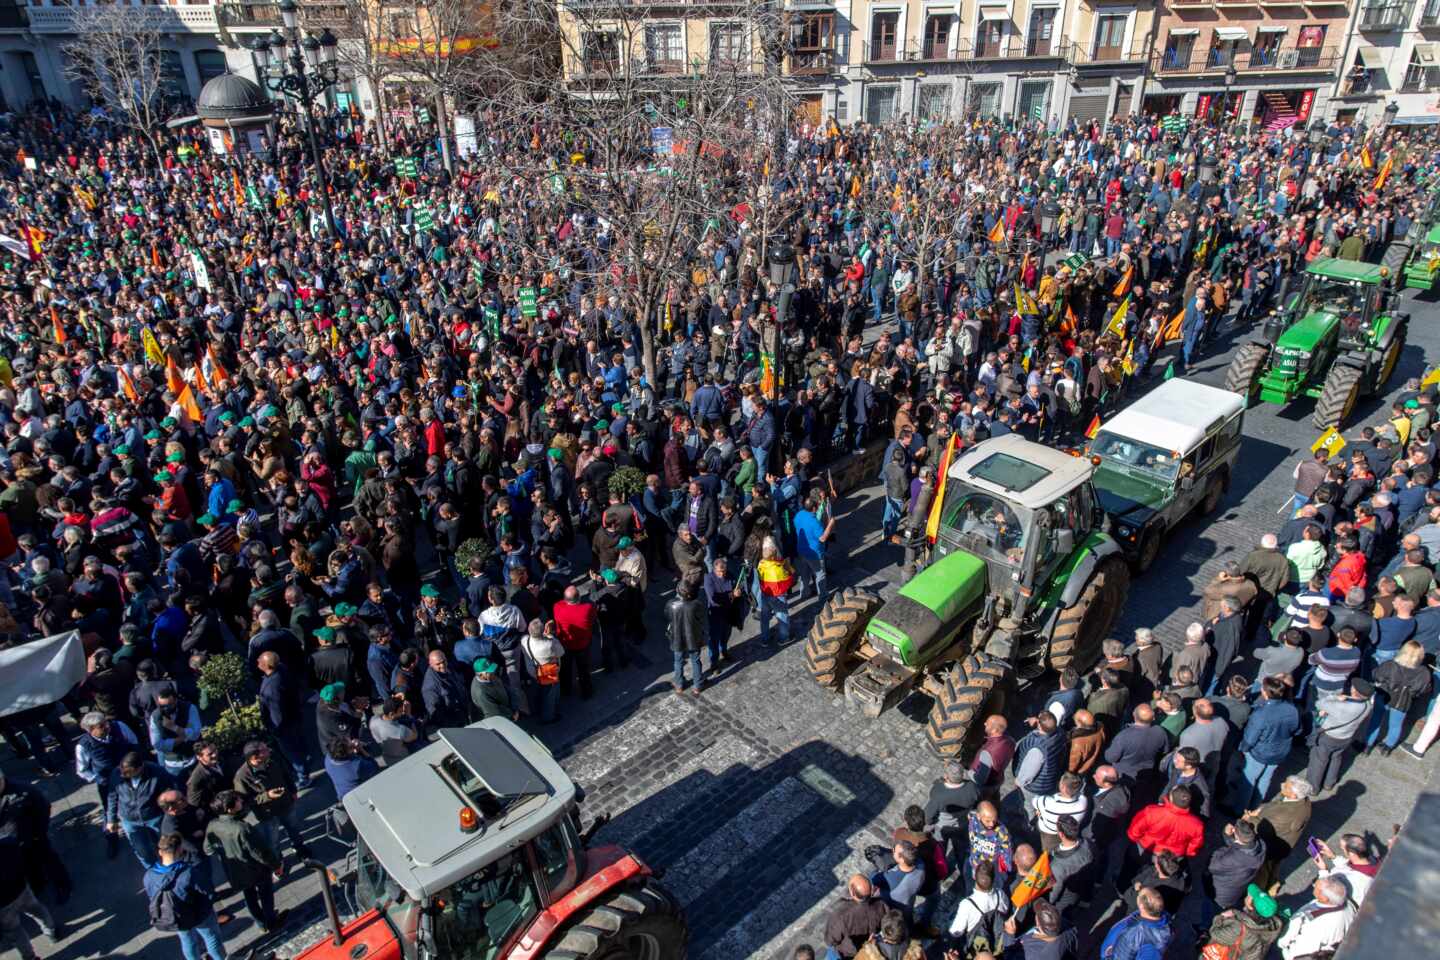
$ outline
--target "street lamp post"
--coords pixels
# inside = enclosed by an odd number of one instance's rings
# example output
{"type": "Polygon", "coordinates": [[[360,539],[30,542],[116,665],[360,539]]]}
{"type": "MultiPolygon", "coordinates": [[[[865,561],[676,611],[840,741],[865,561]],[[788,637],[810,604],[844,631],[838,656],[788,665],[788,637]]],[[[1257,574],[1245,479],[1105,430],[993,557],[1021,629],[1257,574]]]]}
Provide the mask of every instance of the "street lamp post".
{"type": "Polygon", "coordinates": [[[1396,101],[1392,100],[1386,105],[1383,111],[1384,117],[1384,124],[1387,129],[1393,125],[1400,109],[1396,101]]]}
{"type": "Polygon", "coordinates": [[[1039,205],[1039,217],[1042,236],[1041,247],[1041,265],[1043,268],[1045,259],[1051,248],[1053,236],[1061,210],[1058,204],[1052,198],[1048,198],[1039,205]]]}
{"type": "Polygon", "coordinates": [[[298,24],[299,6],[296,0],[282,0],[279,7],[285,32],[273,31],[268,38],[260,38],[254,48],[258,63],[257,73],[269,90],[291,98],[299,108],[321,196],[326,230],[331,237],[338,235],[329,193],[329,183],[316,136],[313,109],[316,98],[340,81],[340,70],[336,58],[337,37],[326,27],[318,37],[311,34],[301,35],[298,24]]]}

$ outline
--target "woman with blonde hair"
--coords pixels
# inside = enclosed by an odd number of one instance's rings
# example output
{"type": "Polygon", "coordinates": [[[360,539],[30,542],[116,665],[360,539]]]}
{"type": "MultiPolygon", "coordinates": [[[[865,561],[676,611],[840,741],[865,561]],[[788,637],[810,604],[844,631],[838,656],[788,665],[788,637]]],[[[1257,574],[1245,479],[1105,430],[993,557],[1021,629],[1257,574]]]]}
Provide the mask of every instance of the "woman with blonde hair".
{"type": "Polygon", "coordinates": [[[1376,667],[1373,676],[1374,684],[1383,697],[1383,710],[1374,710],[1366,743],[1367,751],[1383,739],[1380,749],[1381,755],[1387,755],[1395,749],[1405,731],[1405,718],[1416,700],[1423,700],[1429,694],[1432,683],[1432,672],[1424,665],[1425,649],[1420,643],[1412,639],[1404,642],[1394,658],[1376,667]]]}

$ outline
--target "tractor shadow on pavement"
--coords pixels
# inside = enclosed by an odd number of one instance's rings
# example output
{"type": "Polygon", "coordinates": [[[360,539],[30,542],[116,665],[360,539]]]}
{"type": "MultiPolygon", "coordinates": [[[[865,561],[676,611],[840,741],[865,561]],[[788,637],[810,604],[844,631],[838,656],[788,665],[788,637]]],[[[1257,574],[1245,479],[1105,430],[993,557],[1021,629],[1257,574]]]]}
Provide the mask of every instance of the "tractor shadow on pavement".
{"type": "MultiPolygon", "coordinates": [[[[821,741],[810,741],[764,762],[724,762],[725,743],[711,747],[721,759],[719,773],[702,766],[636,803],[618,810],[596,836],[596,843],[623,843],[655,869],[686,910],[691,932],[691,958],[747,956],[764,947],[811,908],[842,893],[846,874],[841,864],[862,852],[848,841],[878,817],[892,799],[893,790],[872,773],[870,763],[821,741]]],[[[635,780],[664,775],[664,766],[643,763],[631,771],[635,780]]],[[[856,847],[876,839],[866,831],[856,847]]]]}

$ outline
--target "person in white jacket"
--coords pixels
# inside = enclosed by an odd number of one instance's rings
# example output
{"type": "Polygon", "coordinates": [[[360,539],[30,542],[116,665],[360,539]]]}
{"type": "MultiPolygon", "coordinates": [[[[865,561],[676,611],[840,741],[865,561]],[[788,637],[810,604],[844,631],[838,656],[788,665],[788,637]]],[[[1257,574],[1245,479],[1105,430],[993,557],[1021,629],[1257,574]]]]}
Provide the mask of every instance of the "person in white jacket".
{"type": "Polygon", "coordinates": [[[1278,942],[1278,946],[1285,960],[1291,960],[1331,951],[1341,943],[1356,915],[1356,907],[1343,880],[1333,877],[1319,877],[1312,886],[1313,899],[1292,916],[1278,942]]]}
{"type": "MultiPolygon", "coordinates": [[[[959,902],[948,932],[951,939],[963,944],[968,942],[971,936],[988,916],[997,915],[1002,919],[1009,913],[1009,900],[1002,891],[996,889],[994,864],[987,860],[977,864],[974,873],[974,891],[959,902]]],[[[992,947],[999,947],[996,942],[992,947]]]]}

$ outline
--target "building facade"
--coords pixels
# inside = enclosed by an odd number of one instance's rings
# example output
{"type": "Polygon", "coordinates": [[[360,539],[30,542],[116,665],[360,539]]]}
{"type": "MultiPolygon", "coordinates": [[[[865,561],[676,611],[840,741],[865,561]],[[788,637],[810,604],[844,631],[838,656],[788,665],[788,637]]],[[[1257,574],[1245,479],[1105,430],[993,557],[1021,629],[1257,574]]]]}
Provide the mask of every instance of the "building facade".
{"type": "Polygon", "coordinates": [[[1440,0],[1411,0],[1402,3],[1368,0],[1356,6],[1339,70],[1333,84],[1331,115],[1338,119],[1357,119],[1372,123],[1386,121],[1405,124],[1440,124],[1440,0]],[[1393,104],[1390,118],[1385,109],[1393,104]]]}

